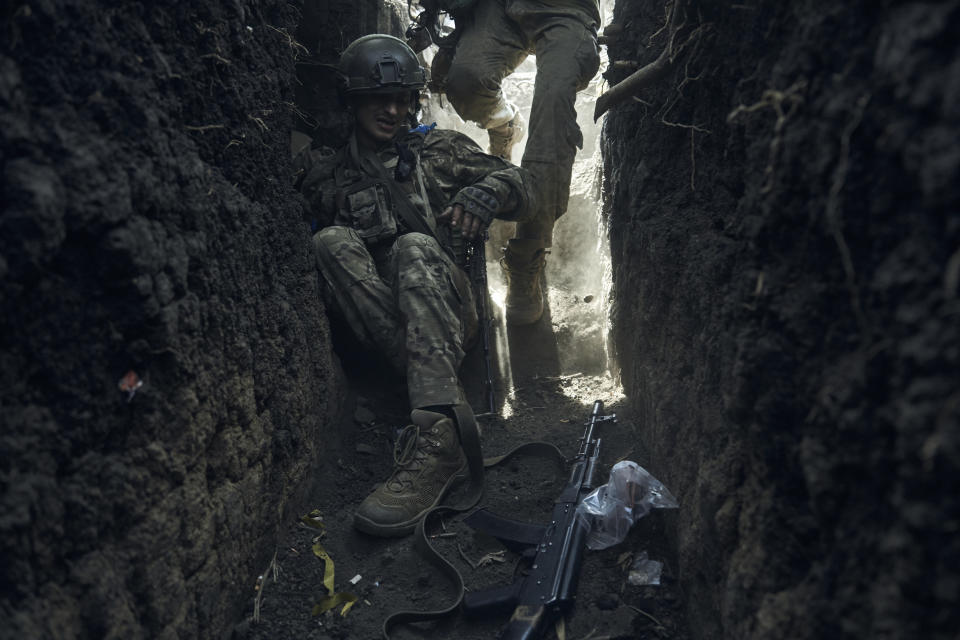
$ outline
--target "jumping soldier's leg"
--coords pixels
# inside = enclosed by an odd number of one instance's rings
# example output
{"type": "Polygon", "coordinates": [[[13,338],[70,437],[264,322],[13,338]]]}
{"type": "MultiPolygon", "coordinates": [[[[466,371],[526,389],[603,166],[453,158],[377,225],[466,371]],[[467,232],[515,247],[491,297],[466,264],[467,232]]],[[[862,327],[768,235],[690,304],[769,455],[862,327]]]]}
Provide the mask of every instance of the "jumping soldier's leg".
{"type": "Polygon", "coordinates": [[[577,150],[583,146],[582,134],[576,120],[575,100],[577,92],[585,87],[598,69],[599,59],[595,32],[578,20],[567,17],[555,17],[542,21],[534,36],[537,60],[537,73],[530,119],[529,137],[521,165],[533,175],[539,191],[541,206],[534,219],[518,223],[515,238],[509,242],[502,264],[508,280],[506,307],[507,320],[510,324],[519,325],[537,322],[543,311],[541,282],[546,250],[552,243],[552,233],[555,220],[566,211],[573,165],[577,150]]]}
{"type": "Polygon", "coordinates": [[[406,357],[404,345],[402,320],[392,288],[379,274],[374,260],[364,242],[354,230],[347,227],[331,226],[318,231],[313,238],[316,263],[335,305],[361,344],[367,349],[383,354],[398,372],[403,373],[406,369],[406,357]]]}
{"type": "Polygon", "coordinates": [[[553,222],[566,211],[573,165],[577,150],[583,146],[583,136],[576,120],[575,100],[577,92],[585,88],[598,69],[600,60],[595,32],[573,18],[553,18],[535,36],[537,72],[530,118],[529,137],[521,164],[534,174],[540,187],[542,215],[536,220],[518,224],[518,239],[539,239],[545,246],[551,246],[553,222]]]}
{"type": "Polygon", "coordinates": [[[485,0],[477,3],[471,18],[458,28],[463,30],[446,81],[447,96],[459,115],[465,120],[476,122],[490,133],[491,153],[509,159],[511,147],[523,137],[522,121],[516,107],[505,99],[500,83],[529,55],[529,42],[518,27],[506,15],[504,7],[505,0],[485,0]]]}

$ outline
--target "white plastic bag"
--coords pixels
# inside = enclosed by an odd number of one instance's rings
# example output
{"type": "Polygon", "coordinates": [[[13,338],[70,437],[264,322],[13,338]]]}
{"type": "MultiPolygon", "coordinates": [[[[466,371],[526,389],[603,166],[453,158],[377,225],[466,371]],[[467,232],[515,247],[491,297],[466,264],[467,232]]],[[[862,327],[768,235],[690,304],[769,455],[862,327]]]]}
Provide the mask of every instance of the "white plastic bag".
{"type": "Polygon", "coordinates": [[[647,551],[641,551],[632,564],[628,575],[627,582],[633,586],[654,585],[659,585],[663,564],[658,561],[649,559],[647,551]]]}
{"type": "Polygon", "coordinates": [[[590,527],[590,533],[587,543],[588,548],[595,550],[607,548],[622,541],[633,524],[654,508],[676,508],[680,505],[663,484],[633,461],[623,461],[615,464],[611,471],[609,481],[586,496],[577,509],[577,518],[583,518],[590,527]]]}

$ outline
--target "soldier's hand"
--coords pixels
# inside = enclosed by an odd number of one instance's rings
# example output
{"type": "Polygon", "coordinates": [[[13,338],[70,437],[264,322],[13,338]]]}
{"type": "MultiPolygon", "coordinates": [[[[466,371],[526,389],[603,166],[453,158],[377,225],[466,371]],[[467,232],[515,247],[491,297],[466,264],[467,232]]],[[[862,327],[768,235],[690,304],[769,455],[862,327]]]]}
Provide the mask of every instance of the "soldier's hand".
{"type": "Polygon", "coordinates": [[[479,216],[473,215],[467,211],[459,204],[453,204],[445,209],[437,218],[440,222],[449,224],[453,228],[461,227],[463,237],[472,241],[481,231],[484,225],[483,221],[479,216]]]}

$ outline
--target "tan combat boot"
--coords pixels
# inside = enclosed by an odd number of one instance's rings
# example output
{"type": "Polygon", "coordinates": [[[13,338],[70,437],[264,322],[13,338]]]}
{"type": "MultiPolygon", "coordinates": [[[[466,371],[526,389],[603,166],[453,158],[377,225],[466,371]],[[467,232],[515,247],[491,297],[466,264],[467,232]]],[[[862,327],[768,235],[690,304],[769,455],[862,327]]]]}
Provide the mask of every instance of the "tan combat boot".
{"type": "Polygon", "coordinates": [[[540,246],[538,241],[513,239],[509,241],[503,257],[500,262],[507,282],[507,294],[505,303],[507,324],[515,326],[533,324],[539,320],[543,312],[543,298],[541,280],[545,262],[546,249],[540,246]]]}
{"type": "Polygon", "coordinates": [[[442,414],[415,409],[411,414],[412,424],[404,428],[397,440],[394,452],[395,465],[392,475],[360,504],[354,515],[354,526],[361,531],[378,536],[401,536],[412,532],[426,511],[439,504],[452,485],[458,473],[466,467],[466,458],[462,451],[454,422],[442,414]]]}
{"type": "Polygon", "coordinates": [[[526,123],[518,110],[513,118],[505,124],[487,130],[490,142],[488,153],[501,158],[510,162],[513,147],[522,139],[525,133],[526,123]]]}

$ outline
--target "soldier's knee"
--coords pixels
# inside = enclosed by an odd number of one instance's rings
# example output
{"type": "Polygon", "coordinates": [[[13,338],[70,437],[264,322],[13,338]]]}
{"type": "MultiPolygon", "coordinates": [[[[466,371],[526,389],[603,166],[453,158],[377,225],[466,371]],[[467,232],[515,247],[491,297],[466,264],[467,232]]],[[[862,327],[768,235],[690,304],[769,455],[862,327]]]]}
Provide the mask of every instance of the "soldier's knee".
{"type": "Polygon", "coordinates": [[[331,255],[336,247],[345,243],[363,242],[352,228],[341,226],[328,226],[315,233],[312,238],[315,252],[325,255],[331,255]]]}
{"type": "Polygon", "coordinates": [[[398,237],[396,243],[396,250],[400,256],[417,255],[438,255],[443,252],[436,239],[426,234],[415,232],[411,232],[398,237]]]}
{"type": "Polygon", "coordinates": [[[543,61],[537,75],[538,91],[549,99],[563,100],[586,88],[598,71],[600,63],[600,54],[594,38],[585,31],[579,43],[568,50],[557,52],[556,57],[543,61]]]}
{"type": "Polygon", "coordinates": [[[577,52],[576,56],[579,73],[576,83],[577,92],[586,89],[592,79],[596,74],[599,69],[600,63],[600,52],[595,39],[591,38],[584,38],[577,52]]]}
{"type": "Polygon", "coordinates": [[[343,226],[328,226],[316,232],[313,237],[314,244],[322,244],[328,246],[339,241],[350,241],[356,236],[356,232],[351,228],[343,226]]]}
{"type": "Polygon", "coordinates": [[[436,239],[430,236],[419,233],[408,233],[398,238],[395,247],[398,270],[405,273],[405,278],[408,286],[414,286],[418,284],[424,284],[435,278],[447,268],[446,254],[436,239]]]}
{"type": "Polygon", "coordinates": [[[482,70],[473,65],[458,64],[451,67],[446,82],[445,91],[450,102],[464,119],[474,119],[483,115],[478,113],[481,94],[491,94],[496,95],[498,88],[496,82],[486,76],[482,70]]]}

